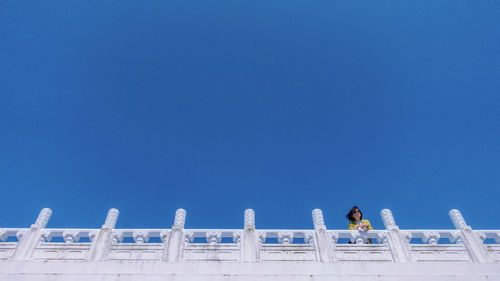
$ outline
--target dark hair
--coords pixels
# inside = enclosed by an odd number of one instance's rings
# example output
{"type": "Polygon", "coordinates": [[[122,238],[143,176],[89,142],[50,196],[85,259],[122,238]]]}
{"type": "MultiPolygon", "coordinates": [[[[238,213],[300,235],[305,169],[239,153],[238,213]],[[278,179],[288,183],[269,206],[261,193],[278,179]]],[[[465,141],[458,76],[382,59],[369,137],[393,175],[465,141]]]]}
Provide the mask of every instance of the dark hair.
{"type": "Polygon", "coordinates": [[[346,218],[350,221],[355,221],[354,216],[353,218],[353,214],[357,211],[355,210],[359,210],[360,214],[360,219],[362,219],[363,215],[362,217],[362,213],[361,210],[357,207],[359,206],[353,206],[346,216],[346,218]]]}

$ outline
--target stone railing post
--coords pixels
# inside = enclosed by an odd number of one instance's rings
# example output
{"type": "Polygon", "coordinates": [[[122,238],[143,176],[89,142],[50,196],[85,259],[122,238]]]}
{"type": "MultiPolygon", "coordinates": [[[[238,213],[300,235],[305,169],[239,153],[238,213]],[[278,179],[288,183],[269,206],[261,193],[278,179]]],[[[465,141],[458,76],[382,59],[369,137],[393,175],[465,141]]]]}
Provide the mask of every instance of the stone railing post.
{"type": "Polygon", "coordinates": [[[96,237],[93,239],[90,252],[89,253],[88,259],[92,261],[106,261],[108,252],[111,247],[113,240],[113,229],[115,228],[116,224],[119,214],[119,210],[113,208],[108,211],[105,221],[96,237]]]}
{"type": "Polygon", "coordinates": [[[381,212],[381,216],[385,227],[387,231],[387,237],[384,237],[384,241],[387,241],[391,251],[393,258],[394,262],[411,262],[412,258],[410,246],[407,240],[401,232],[395,222],[392,212],[388,209],[383,209],[381,212]]]}
{"type": "Polygon", "coordinates": [[[467,225],[460,211],[456,209],[449,210],[449,215],[456,229],[460,231],[461,237],[461,241],[468,251],[471,258],[473,262],[480,263],[490,262],[492,261],[481,240],[475,234],[472,230],[470,226],[467,225]]]}
{"type": "Polygon", "coordinates": [[[184,228],[186,216],[186,211],[183,209],[178,209],[175,214],[174,225],[173,223],[172,229],[169,234],[166,240],[165,245],[164,253],[162,259],[162,260],[170,262],[176,262],[181,261],[185,240],[184,239],[184,228]]]}
{"type": "Polygon", "coordinates": [[[314,240],[314,244],[316,256],[317,261],[324,262],[331,262],[335,261],[334,246],[332,240],[328,236],[326,226],[324,222],[323,214],[320,209],[314,209],[312,212],[312,216],[314,227],[315,233],[314,240]]]}
{"type": "Polygon", "coordinates": [[[244,229],[241,242],[240,249],[240,260],[243,262],[254,262],[258,261],[259,257],[259,249],[258,236],[255,230],[255,214],[254,210],[250,209],[246,209],[244,212],[244,229]]]}
{"type": "Polygon", "coordinates": [[[42,237],[42,231],[46,226],[52,214],[52,210],[48,208],[43,208],[40,212],[35,223],[31,225],[29,231],[26,232],[18,243],[14,253],[11,259],[16,260],[29,260],[31,257],[42,237]]]}

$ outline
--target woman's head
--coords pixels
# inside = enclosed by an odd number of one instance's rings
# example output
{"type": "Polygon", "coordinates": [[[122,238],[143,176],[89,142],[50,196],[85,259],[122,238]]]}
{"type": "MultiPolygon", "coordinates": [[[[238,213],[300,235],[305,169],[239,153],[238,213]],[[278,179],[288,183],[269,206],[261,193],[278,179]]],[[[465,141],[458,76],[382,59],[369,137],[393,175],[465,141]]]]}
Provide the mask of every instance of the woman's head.
{"type": "Polygon", "coordinates": [[[358,221],[362,220],[362,213],[357,206],[353,206],[349,212],[346,216],[347,219],[351,221],[358,221]]]}

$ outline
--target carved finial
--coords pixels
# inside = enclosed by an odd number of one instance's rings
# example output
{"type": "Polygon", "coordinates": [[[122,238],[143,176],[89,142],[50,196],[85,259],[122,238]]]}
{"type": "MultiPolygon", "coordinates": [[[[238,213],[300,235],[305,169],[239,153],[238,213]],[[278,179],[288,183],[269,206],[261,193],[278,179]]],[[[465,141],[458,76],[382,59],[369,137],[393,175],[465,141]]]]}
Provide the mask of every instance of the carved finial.
{"type": "Polygon", "coordinates": [[[186,211],[183,209],[181,208],[176,210],[174,222],[173,228],[179,229],[183,229],[185,224],[186,215],[186,211]]]}
{"type": "Polygon", "coordinates": [[[467,225],[460,211],[456,209],[453,209],[449,211],[450,220],[451,219],[456,229],[463,229],[467,228],[467,225]]]}
{"type": "Polygon", "coordinates": [[[315,209],[312,211],[312,215],[314,227],[315,229],[318,228],[324,228],[325,226],[323,214],[321,210],[319,209],[315,209]]]}
{"type": "Polygon", "coordinates": [[[43,208],[40,212],[34,225],[35,227],[40,228],[45,228],[52,214],[52,210],[49,208],[43,208]]]}
{"type": "Polygon", "coordinates": [[[255,214],[254,210],[250,209],[246,209],[244,213],[244,229],[247,230],[255,230],[255,214]]]}
{"type": "Polygon", "coordinates": [[[391,210],[387,209],[383,209],[381,212],[381,215],[384,225],[388,230],[397,228],[397,226],[396,224],[393,216],[391,210]]]}
{"type": "Polygon", "coordinates": [[[114,229],[115,226],[119,215],[119,210],[114,208],[113,208],[109,210],[105,220],[105,222],[102,228],[110,229],[114,229]]]}

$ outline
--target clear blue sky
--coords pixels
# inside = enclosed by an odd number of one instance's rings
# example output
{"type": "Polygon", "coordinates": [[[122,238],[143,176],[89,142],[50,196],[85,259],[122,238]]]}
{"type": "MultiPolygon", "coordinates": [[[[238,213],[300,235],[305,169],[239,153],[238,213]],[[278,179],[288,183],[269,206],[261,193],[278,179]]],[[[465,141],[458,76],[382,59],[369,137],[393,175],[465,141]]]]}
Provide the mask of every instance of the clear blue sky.
{"type": "Polygon", "coordinates": [[[328,229],[343,229],[348,225],[344,215],[356,203],[377,229],[383,227],[378,211],[391,208],[401,228],[452,228],[447,210],[458,207],[473,228],[499,229],[500,196],[500,2],[495,0],[473,1],[442,0],[394,1],[353,0],[283,1],[230,0],[74,1],[63,0],[43,1],[4,0],[0,2],[0,181],[1,190],[0,227],[26,227],[33,223],[40,208],[49,207],[54,211],[49,227],[101,227],[108,209],[116,206],[121,212],[118,227],[166,228],[172,226],[175,209],[182,207],[188,211],[187,228],[242,228],[244,208],[255,208],[257,228],[312,228],[311,209],[322,208],[328,229]]]}

